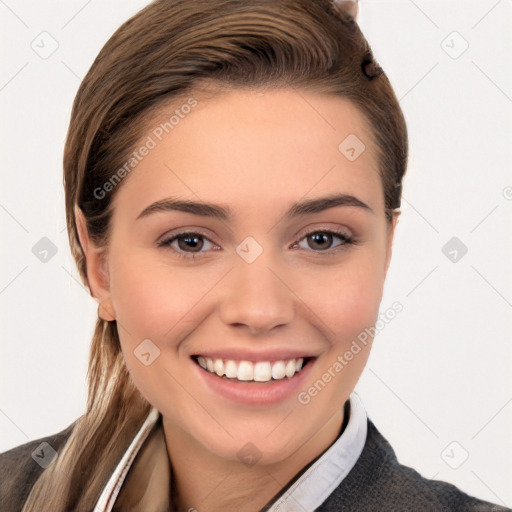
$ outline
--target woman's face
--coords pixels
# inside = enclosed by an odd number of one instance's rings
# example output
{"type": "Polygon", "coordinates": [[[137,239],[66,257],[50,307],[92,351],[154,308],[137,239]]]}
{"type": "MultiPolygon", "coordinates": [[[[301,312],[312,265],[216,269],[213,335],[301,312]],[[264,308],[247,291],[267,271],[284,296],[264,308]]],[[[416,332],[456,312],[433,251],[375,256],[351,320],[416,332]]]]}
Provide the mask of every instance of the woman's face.
{"type": "Polygon", "coordinates": [[[163,414],[166,431],[226,459],[281,462],[330,426],[330,432],[338,434],[342,417],[341,408],[355,386],[369,355],[371,340],[352,351],[353,358],[344,356],[360,334],[376,322],[390,255],[393,229],[385,221],[383,187],[378,173],[376,153],[362,114],[345,99],[287,89],[264,91],[236,91],[199,101],[194,108],[162,109],[139,146],[146,145],[150,149],[139,151],[140,160],[116,191],[105,288],[96,286],[95,294],[117,320],[121,346],[131,376],[142,393],[163,414]],[[161,127],[177,109],[182,113],[167,132],[161,127]],[[324,204],[321,199],[337,196],[339,200],[324,204]]]}

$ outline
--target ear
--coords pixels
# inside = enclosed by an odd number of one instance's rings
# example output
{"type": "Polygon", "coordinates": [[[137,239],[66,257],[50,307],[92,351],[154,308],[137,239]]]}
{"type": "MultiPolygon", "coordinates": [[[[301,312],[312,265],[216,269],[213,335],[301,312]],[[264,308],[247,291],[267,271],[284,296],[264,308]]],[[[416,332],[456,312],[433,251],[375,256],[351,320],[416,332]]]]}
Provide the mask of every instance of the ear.
{"type": "Polygon", "coordinates": [[[98,314],[104,321],[114,321],[116,317],[111,298],[108,268],[108,254],[106,248],[99,248],[90,240],[83,212],[77,207],[75,207],[75,220],[80,242],[84,255],[86,261],[87,277],[91,294],[99,303],[98,314]]]}
{"type": "Polygon", "coordinates": [[[394,236],[397,224],[398,224],[401,212],[398,208],[392,211],[392,218],[391,222],[387,224],[387,237],[386,246],[385,269],[385,276],[387,273],[391,260],[393,244],[394,236]]]}

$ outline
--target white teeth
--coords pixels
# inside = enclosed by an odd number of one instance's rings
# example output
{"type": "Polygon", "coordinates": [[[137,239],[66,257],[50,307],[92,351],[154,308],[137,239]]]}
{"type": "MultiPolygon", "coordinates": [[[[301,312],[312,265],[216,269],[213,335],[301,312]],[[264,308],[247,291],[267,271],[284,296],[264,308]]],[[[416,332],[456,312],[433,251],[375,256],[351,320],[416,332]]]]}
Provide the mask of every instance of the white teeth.
{"type": "Polygon", "coordinates": [[[215,359],[214,362],[214,367],[213,365],[214,370],[217,375],[222,376],[224,375],[224,364],[222,360],[223,359],[215,359]]]}
{"type": "Polygon", "coordinates": [[[291,378],[303,368],[304,358],[277,361],[273,363],[266,361],[260,361],[255,363],[248,361],[243,361],[237,362],[233,360],[229,360],[225,361],[219,358],[212,359],[200,355],[197,359],[198,364],[204,369],[221,377],[224,375],[230,379],[236,379],[242,381],[268,382],[272,380],[280,380],[286,377],[291,378]]]}
{"type": "Polygon", "coordinates": [[[254,373],[253,369],[253,365],[251,362],[245,361],[241,361],[238,366],[238,370],[237,375],[238,380],[246,381],[253,380],[254,373]]]}
{"type": "Polygon", "coordinates": [[[286,376],[288,377],[292,377],[295,373],[295,360],[291,360],[287,362],[286,367],[286,376]]]}
{"type": "Polygon", "coordinates": [[[254,381],[265,382],[271,380],[272,375],[271,374],[271,366],[269,362],[258,362],[254,364],[254,381]]]}
{"type": "Polygon", "coordinates": [[[235,378],[237,377],[238,367],[236,363],[232,360],[228,360],[225,365],[225,373],[226,377],[231,378],[235,378]]]}
{"type": "Polygon", "coordinates": [[[285,364],[283,361],[278,361],[272,365],[272,377],[277,380],[283,379],[286,375],[285,364]]]}

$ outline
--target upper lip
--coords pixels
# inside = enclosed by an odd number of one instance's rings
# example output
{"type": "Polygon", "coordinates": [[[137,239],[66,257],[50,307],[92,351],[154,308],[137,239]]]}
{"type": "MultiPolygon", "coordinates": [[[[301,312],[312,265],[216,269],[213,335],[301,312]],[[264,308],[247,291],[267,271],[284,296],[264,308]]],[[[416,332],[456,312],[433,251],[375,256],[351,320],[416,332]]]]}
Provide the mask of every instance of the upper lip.
{"type": "Polygon", "coordinates": [[[252,361],[250,362],[265,361],[273,362],[276,361],[283,361],[302,358],[313,358],[318,356],[306,351],[293,350],[287,349],[270,349],[263,352],[250,351],[241,349],[219,350],[214,351],[210,350],[206,350],[203,352],[197,352],[191,355],[191,357],[196,358],[200,356],[212,359],[221,359],[225,361],[229,360],[242,361],[252,361]]]}

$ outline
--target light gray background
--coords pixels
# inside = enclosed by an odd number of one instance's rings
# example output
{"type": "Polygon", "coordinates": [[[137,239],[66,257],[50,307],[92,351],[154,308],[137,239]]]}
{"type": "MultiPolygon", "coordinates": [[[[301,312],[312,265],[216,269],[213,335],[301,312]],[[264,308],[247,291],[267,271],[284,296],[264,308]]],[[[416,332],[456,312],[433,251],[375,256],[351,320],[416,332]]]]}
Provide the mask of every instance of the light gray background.
{"type": "MultiPolygon", "coordinates": [[[[395,88],[408,123],[411,147],[409,169],[404,183],[403,214],[398,229],[382,310],[398,299],[405,309],[378,335],[368,366],[357,389],[372,419],[394,447],[401,462],[414,467],[426,477],[447,480],[479,498],[512,506],[512,361],[510,344],[512,303],[511,241],[512,177],[510,172],[512,120],[511,32],[512,0],[461,1],[363,0],[358,21],[395,88]],[[454,262],[441,249],[454,236],[469,249],[466,255],[454,262]]],[[[103,44],[123,21],[147,4],[146,0],[104,1],[0,0],[0,12],[3,55],[0,80],[2,167],[0,197],[2,236],[0,294],[2,322],[0,418],[0,451],[63,429],[85,411],[85,380],[89,348],[97,307],[81,284],[67,244],[62,183],[62,153],[72,102],[79,84],[103,44]],[[58,247],[56,255],[43,264],[31,251],[40,238],[47,237],[58,247]],[[46,60],[30,46],[51,49],[51,40],[46,30],[59,46],[46,60]]]]}

